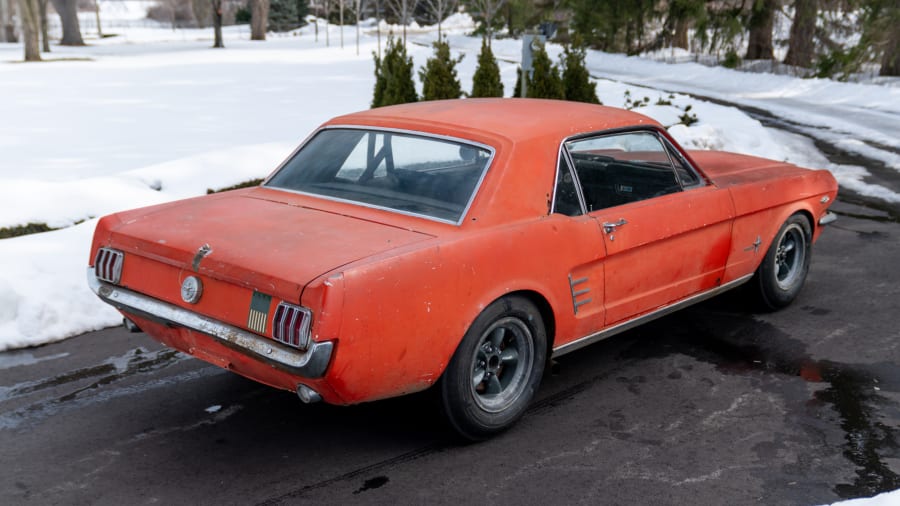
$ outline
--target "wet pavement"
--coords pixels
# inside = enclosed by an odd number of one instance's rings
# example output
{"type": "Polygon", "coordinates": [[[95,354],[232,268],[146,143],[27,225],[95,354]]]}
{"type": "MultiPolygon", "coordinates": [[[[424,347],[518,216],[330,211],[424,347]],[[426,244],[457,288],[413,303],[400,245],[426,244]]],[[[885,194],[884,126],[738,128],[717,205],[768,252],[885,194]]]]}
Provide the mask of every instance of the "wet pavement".
{"type": "Polygon", "coordinates": [[[448,435],[428,394],[346,408],[301,404],[294,395],[265,387],[159,346],[145,336],[112,328],[36,349],[0,354],[0,504],[238,503],[243,504],[467,503],[518,504],[818,504],[900,488],[900,331],[897,324],[900,311],[900,226],[883,212],[840,201],[834,207],[843,217],[826,231],[815,248],[808,283],[794,305],[776,313],[751,313],[739,292],[720,297],[564,357],[555,362],[527,416],[511,431],[483,444],[459,445],[448,435]]]}
{"type": "Polygon", "coordinates": [[[566,356],[554,362],[527,416],[509,432],[482,444],[460,445],[447,435],[429,393],[352,407],[301,404],[293,394],[270,389],[163,347],[143,335],[111,328],[40,348],[0,354],[0,504],[367,504],[371,503],[508,504],[821,504],[900,488],[900,224],[898,208],[845,193],[832,208],[841,216],[817,242],[807,284],[794,305],[773,314],[748,311],[742,292],[727,294],[566,356]]]}

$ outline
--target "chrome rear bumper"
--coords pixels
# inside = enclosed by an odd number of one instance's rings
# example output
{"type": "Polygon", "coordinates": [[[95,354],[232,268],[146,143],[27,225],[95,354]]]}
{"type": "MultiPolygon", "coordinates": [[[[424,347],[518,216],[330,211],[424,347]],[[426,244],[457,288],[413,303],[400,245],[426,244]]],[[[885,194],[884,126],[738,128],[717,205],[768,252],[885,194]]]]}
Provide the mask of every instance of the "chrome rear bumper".
{"type": "Polygon", "coordinates": [[[323,376],[329,363],[334,347],[334,342],[311,342],[306,352],[284,346],[272,340],[176,306],[130,290],[101,281],[96,276],[92,267],[87,269],[87,278],[89,286],[103,301],[121,310],[133,313],[164,324],[187,328],[210,336],[239,351],[304,378],[318,378],[323,376]]]}

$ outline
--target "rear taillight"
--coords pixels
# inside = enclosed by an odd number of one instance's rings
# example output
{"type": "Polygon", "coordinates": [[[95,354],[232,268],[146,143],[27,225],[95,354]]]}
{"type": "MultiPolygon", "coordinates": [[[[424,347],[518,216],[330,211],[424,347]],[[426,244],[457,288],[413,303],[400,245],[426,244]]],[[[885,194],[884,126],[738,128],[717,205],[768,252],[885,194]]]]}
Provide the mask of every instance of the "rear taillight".
{"type": "Polygon", "coordinates": [[[117,284],[120,282],[122,270],[124,255],[121,251],[105,248],[100,248],[95,258],[94,268],[94,272],[97,278],[110,283],[117,284]]]}
{"type": "Polygon", "coordinates": [[[273,322],[273,338],[276,340],[289,346],[304,350],[309,346],[309,333],[311,321],[311,313],[308,309],[282,302],[276,309],[273,322]]]}

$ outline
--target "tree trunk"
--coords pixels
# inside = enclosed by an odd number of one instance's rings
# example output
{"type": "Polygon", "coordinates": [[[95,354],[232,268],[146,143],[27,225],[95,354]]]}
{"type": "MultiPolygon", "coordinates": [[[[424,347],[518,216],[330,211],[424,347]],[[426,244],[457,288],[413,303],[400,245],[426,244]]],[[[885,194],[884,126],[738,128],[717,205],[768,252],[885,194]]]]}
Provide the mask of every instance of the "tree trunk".
{"type": "Polygon", "coordinates": [[[269,11],[269,0],[251,0],[251,40],[266,40],[266,36],[269,11]]]}
{"type": "Polygon", "coordinates": [[[103,39],[103,34],[101,24],[99,0],[94,0],[95,16],[97,27],[98,38],[103,39]]]}
{"type": "Polygon", "coordinates": [[[223,0],[212,0],[212,7],[213,11],[212,13],[214,29],[214,48],[225,48],[222,33],[223,7],[222,8],[223,0]]]}
{"type": "Polygon", "coordinates": [[[0,42],[14,43],[18,42],[18,38],[15,25],[13,22],[13,13],[15,6],[15,0],[0,0],[0,42]]]}
{"type": "Polygon", "coordinates": [[[40,15],[42,52],[49,52],[51,51],[49,43],[47,11],[47,4],[48,0],[38,0],[39,4],[40,15]]]}
{"type": "Polygon", "coordinates": [[[54,7],[60,17],[63,30],[63,35],[60,44],[70,46],[81,46],[85,45],[80,31],[80,27],[77,15],[77,0],[51,0],[54,7]]]}
{"type": "Polygon", "coordinates": [[[749,36],[747,52],[745,58],[748,59],[766,59],[770,60],[774,59],[774,54],[772,38],[773,38],[774,15],[777,7],[777,0],[756,0],[754,3],[749,23],[749,36]]]}
{"type": "Polygon", "coordinates": [[[881,64],[880,75],[885,76],[900,76],[900,30],[895,26],[892,30],[885,46],[881,64]]]}
{"type": "Polygon", "coordinates": [[[815,55],[814,39],[816,24],[818,0],[794,0],[794,17],[790,32],[789,47],[784,63],[797,66],[808,67],[812,66],[815,55]]]}
{"type": "Polygon", "coordinates": [[[7,31],[8,17],[7,12],[9,8],[8,5],[8,0],[0,0],[0,42],[7,42],[7,31]]]}
{"type": "Polygon", "coordinates": [[[686,19],[678,19],[675,23],[672,46],[681,48],[687,50],[689,45],[688,36],[689,21],[686,19]]]}
{"type": "Polygon", "coordinates": [[[24,58],[26,62],[31,61],[41,61],[39,36],[40,32],[40,18],[38,0],[18,0],[19,12],[22,28],[22,37],[24,41],[24,58]]]}

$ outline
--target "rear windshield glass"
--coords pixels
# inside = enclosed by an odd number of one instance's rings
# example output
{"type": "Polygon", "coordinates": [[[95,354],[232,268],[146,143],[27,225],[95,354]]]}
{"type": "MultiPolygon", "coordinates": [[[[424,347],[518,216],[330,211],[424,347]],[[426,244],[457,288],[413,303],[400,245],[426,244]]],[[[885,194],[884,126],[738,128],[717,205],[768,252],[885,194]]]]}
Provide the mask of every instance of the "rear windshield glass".
{"type": "Polygon", "coordinates": [[[266,186],[300,192],[458,223],[462,218],[487,167],[492,154],[487,148],[449,140],[388,131],[353,129],[323,129],[309,141],[267,182],[266,186]]]}

